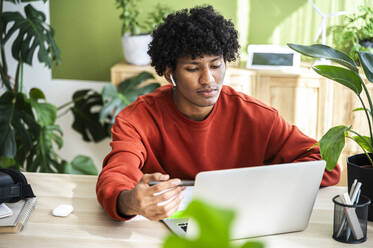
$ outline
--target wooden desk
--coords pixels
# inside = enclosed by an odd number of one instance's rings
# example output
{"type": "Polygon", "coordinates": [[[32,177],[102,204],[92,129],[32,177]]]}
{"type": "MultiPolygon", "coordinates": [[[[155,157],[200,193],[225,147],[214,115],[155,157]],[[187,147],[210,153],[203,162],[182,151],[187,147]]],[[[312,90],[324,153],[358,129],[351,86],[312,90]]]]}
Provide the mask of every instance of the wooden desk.
{"type": "MultiPolygon", "coordinates": [[[[0,248],[12,247],[16,248],[69,247],[109,248],[114,247],[139,247],[144,248],[161,247],[164,237],[170,232],[162,223],[143,220],[124,223],[112,221],[97,202],[95,192],[96,176],[67,175],[53,174],[24,173],[38,198],[38,203],[23,231],[16,234],[0,234],[0,248]],[[54,217],[50,214],[53,208],[62,203],[73,204],[74,212],[66,218],[54,217]]],[[[301,248],[306,247],[324,247],[331,248],[348,247],[353,246],[334,241],[332,237],[333,215],[333,208],[332,197],[345,191],[346,187],[328,187],[320,190],[308,228],[302,232],[269,236],[258,239],[266,243],[266,248],[275,247],[301,248]]],[[[368,240],[364,243],[352,247],[357,247],[373,247],[373,224],[371,221],[368,225],[368,240]]]]}

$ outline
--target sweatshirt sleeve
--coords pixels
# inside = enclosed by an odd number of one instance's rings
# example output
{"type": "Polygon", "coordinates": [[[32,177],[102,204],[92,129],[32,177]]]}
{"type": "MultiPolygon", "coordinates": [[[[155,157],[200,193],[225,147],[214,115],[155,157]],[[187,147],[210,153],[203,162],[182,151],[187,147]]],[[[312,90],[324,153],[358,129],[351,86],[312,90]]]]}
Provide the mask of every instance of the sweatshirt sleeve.
{"type": "Polygon", "coordinates": [[[105,158],[103,162],[103,167],[98,179],[96,186],[96,192],[98,201],[104,208],[110,217],[116,220],[127,220],[131,217],[125,217],[118,214],[117,207],[117,200],[120,192],[124,190],[129,190],[134,188],[143,175],[140,169],[143,165],[146,158],[146,151],[141,141],[141,137],[135,128],[127,122],[117,117],[117,118],[112,128],[112,142],[110,143],[112,150],[105,158]]]}
{"type": "MultiPolygon", "coordinates": [[[[305,135],[296,126],[288,124],[276,111],[276,115],[269,133],[267,146],[266,162],[271,164],[284,163],[307,161],[317,160],[321,160],[320,150],[318,146],[311,148],[317,141],[305,135]]],[[[321,186],[329,186],[337,184],[340,179],[340,175],[341,171],[338,163],[332,171],[325,170],[322,180],[321,186]]]]}

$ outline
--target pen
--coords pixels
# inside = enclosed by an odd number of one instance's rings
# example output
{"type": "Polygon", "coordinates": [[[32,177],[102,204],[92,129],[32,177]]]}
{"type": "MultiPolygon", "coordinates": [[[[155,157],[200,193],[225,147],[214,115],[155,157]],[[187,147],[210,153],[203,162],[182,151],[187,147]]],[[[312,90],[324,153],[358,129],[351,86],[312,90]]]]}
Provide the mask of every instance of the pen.
{"type": "MultiPolygon", "coordinates": [[[[342,234],[342,230],[346,228],[347,224],[347,221],[346,216],[344,216],[341,224],[338,231],[336,236],[338,237],[342,234]]],[[[350,189],[349,196],[351,199],[353,195],[353,194],[355,190],[356,184],[357,186],[358,181],[359,180],[355,179],[350,189]]]]}
{"type": "MultiPolygon", "coordinates": [[[[358,188],[358,189],[357,193],[353,195],[356,196],[352,199],[355,200],[351,203],[356,204],[358,204],[359,199],[361,190],[360,187],[358,187],[359,185],[356,185],[356,188],[358,188]]],[[[347,226],[346,235],[346,240],[347,242],[349,238],[351,233],[351,230],[349,226],[347,226]]],[[[356,192],[355,190],[354,194],[356,192]]],[[[360,184],[361,187],[361,182],[360,184]]]]}
{"type": "MultiPolygon", "coordinates": [[[[177,186],[194,186],[194,180],[181,180],[181,183],[177,186]]],[[[150,181],[149,184],[149,186],[152,186],[162,182],[166,182],[164,181],[150,181]]]]}

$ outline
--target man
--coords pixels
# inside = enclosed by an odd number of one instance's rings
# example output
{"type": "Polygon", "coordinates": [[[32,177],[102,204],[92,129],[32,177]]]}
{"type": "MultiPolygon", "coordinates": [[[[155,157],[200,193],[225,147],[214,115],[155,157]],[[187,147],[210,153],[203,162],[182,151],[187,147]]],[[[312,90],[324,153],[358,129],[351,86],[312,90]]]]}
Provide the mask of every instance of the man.
{"type": "MultiPolygon", "coordinates": [[[[231,22],[215,12],[211,6],[183,10],[168,16],[163,23],[153,33],[153,40],[150,45],[148,53],[158,74],[165,77],[172,84],[161,87],[152,93],[141,97],[118,114],[112,129],[112,150],[103,161],[103,168],[97,183],[97,197],[109,215],[115,220],[126,220],[138,214],[142,215],[151,220],[158,220],[169,216],[176,211],[180,203],[182,187],[177,187],[181,179],[193,179],[198,172],[203,171],[313,160],[320,160],[319,148],[310,148],[316,141],[301,133],[296,127],[289,124],[272,108],[251,97],[223,85],[226,63],[236,60],[239,47],[237,39],[237,32],[231,22]],[[151,187],[149,182],[155,180],[164,181],[151,187]]],[[[326,186],[335,184],[339,181],[340,171],[338,165],[332,172],[325,171],[321,185],[326,186]]]]}

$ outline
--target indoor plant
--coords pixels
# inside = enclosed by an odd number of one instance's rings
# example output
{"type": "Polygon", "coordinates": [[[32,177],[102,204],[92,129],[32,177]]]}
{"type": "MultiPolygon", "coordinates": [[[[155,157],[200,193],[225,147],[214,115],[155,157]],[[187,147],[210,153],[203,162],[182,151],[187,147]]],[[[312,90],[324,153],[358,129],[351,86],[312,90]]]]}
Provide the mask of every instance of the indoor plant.
{"type": "MultiPolygon", "coordinates": [[[[319,142],[320,150],[322,158],[327,162],[326,169],[332,170],[335,166],[345,144],[345,138],[352,139],[361,147],[363,154],[356,155],[348,158],[348,183],[350,187],[354,179],[358,179],[362,184],[362,193],[373,200],[373,131],[372,127],[373,123],[373,105],[371,96],[359,70],[353,59],[342,52],[327,46],[318,44],[307,46],[292,44],[288,44],[288,46],[306,56],[317,58],[322,58],[330,60],[342,66],[328,65],[316,65],[312,68],[319,74],[337,82],[352,90],[358,98],[361,104],[361,108],[356,109],[353,111],[364,111],[369,128],[367,132],[369,136],[361,134],[349,126],[342,125],[333,127],[323,136],[319,142]],[[361,94],[365,95],[367,102],[363,101],[361,94]]],[[[368,81],[373,83],[373,54],[368,52],[359,51],[357,52],[361,67],[368,81]]],[[[370,205],[369,216],[369,220],[373,221],[373,207],[370,205]]]]}
{"type": "Polygon", "coordinates": [[[333,26],[329,28],[330,33],[332,33],[333,37],[333,43],[335,44],[336,48],[345,52],[350,56],[354,58],[355,61],[359,61],[358,60],[356,52],[360,51],[364,51],[373,52],[373,8],[366,6],[359,6],[358,12],[345,16],[344,16],[342,25],[333,26]]]}
{"type": "Polygon", "coordinates": [[[264,248],[264,244],[260,242],[251,240],[239,245],[230,241],[230,231],[232,222],[235,216],[234,211],[227,209],[219,208],[215,206],[198,199],[195,199],[190,203],[185,211],[185,215],[195,220],[198,224],[200,232],[198,237],[194,239],[190,239],[178,236],[172,233],[168,236],[167,236],[162,248],[186,247],[201,248],[208,247],[231,248],[264,248]]]}
{"type": "Polygon", "coordinates": [[[139,22],[139,11],[137,8],[137,4],[138,0],[116,0],[117,7],[120,11],[120,18],[122,22],[122,27],[121,31],[122,35],[122,42],[124,53],[125,58],[128,63],[138,65],[146,65],[150,63],[150,58],[147,53],[148,49],[148,46],[152,39],[151,32],[158,24],[162,22],[165,17],[169,14],[171,10],[167,6],[158,4],[153,11],[148,14],[147,20],[142,23],[139,22]]]}
{"type": "Polygon", "coordinates": [[[70,108],[74,116],[74,121],[72,126],[74,130],[80,133],[85,141],[91,141],[98,142],[107,137],[111,137],[111,127],[114,122],[116,115],[124,108],[131,103],[136,100],[138,96],[150,93],[160,86],[160,84],[155,82],[139,87],[143,83],[146,81],[154,78],[153,74],[144,71],[133,77],[127,79],[122,82],[116,88],[112,83],[107,83],[104,87],[101,93],[88,89],[79,90],[74,93],[72,101],[60,107],[65,107],[72,104],[70,108]]]}
{"type": "MultiPolygon", "coordinates": [[[[24,63],[31,65],[36,52],[39,61],[50,68],[54,61],[57,65],[60,61],[58,48],[54,40],[54,30],[45,22],[46,18],[43,12],[39,11],[29,4],[24,7],[25,16],[18,12],[3,12],[3,0],[0,0],[0,36],[1,58],[0,70],[1,78],[1,85],[6,89],[0,97],[0,167],[10,167],[22,170],[31,171],[83,174],[97,174],[97,169],[89,157],[79,155],[69,162],[61,158],[55,151],[55,147],[62,148],[63,142],[61,128],[56,124],[57,110],[55,106],[47,102],[44,93],[39,89],[35,88],[31,89],[28,95],[23,92],[23,67],[24,63]],[[18,63],[14,77],[9,76],[7,60],[4,49],[5,44],[11,42],[12,56],[18,63]],[[14,42],[9,39],[15,37],[14,42]]],[[[40,0],[9,0],[15,4],[40,0]]]]}

